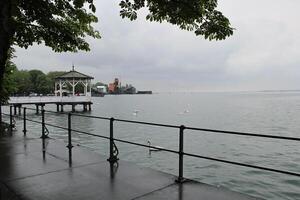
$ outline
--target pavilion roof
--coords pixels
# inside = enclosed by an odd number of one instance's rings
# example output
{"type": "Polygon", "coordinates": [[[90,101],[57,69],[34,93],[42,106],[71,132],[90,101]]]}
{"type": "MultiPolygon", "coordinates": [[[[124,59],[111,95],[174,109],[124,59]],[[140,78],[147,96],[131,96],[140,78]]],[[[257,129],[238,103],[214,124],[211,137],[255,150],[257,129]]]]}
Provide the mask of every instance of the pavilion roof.
{"type": "Polygon", "coordinates": [[[70,71],[65,73],[55,78],[56,79],[74,79],[72,78],[77,79],[94,79],[93,77],[89,76],[74,70],[72,70],[70,71]]]}

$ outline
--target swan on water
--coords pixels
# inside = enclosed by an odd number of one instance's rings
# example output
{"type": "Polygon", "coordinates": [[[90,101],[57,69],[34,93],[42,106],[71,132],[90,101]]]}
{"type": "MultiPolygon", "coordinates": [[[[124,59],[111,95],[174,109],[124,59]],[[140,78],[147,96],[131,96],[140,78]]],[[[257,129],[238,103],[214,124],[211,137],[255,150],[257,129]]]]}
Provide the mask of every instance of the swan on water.
{"type": "Polygon", "coordinates": [[[186,109],[182,112],[181,112],[177,114],[181,115],[189,113],[189,111],[190,110],[186,109]]]}
{"type": "Polygon", "coordinates": [[[137,115],[138,114],[140,110],[134,110],[133,113],[133,115],[137,115]]]}
{"type": "Polygon", "coordinates": [[[149,148],[149,152],[154,151],[161,151],[161,149],[158,149],[152,147],[162,148],[164,148],[160,146],[156,146],[150,147],[152,146],[150,141],[149,140],[147,141],[149,148]]]}

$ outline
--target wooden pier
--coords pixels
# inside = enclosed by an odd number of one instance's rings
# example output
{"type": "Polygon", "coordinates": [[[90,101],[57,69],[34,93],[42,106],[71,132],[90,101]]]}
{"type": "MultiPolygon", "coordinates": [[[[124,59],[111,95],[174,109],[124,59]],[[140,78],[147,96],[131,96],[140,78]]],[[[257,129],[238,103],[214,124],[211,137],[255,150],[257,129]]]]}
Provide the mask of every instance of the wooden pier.
{"type": "Polygon", "coordinates": [[[72,96],[68,97],[60,96],[39,96],[31,97],[28,96],[24,97],[10,97],[10,99],[8,103],[14,107],[14,115],[21,114],[21,109],[22,105],[35,105],[36,109],[36,113],[39,113],[41,109],[43,109],[45,105],[50,104],[55,104],[56,106],[57,112],[64,112],[64,106],[69,105],[70,105],[73,112],[74,112],[77,105],[81,105],[84,112],[85,111],[91,111],[91,107],[92,103],[91,98],[90,96],[72,96]]]}

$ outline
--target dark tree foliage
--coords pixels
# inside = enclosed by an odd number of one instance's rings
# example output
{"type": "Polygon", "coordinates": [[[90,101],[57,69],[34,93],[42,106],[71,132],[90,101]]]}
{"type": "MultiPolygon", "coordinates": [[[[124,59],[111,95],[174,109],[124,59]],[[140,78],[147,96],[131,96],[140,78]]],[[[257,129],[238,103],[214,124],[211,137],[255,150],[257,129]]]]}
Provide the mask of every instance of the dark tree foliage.
{"type": "Polygon", "coordinates": [[[2,99],[1,97],[0,101],[0,105],[1,103],[5,103],[8,99],[9,95],[17,91],[17,85],[14,81],[14,75],[17,70],[17,68],[13,62],[11,62],[11,60],[13,56],[14,49],[10,49],[7,62],[6,63],[5,71],[3,79],[3,88],[1,92],[2,99]]]}
{"type": "Polygon", "coordinates": [[[29,72],[25,70],[15,70],[13,74],[12,75],[12,82],[15,83],[15,91],[14,89],[13,94],[24,95],[28,95],[30,91],[29,92],[29,88],[33,87],[31,85],[31,78],[29,72]]]}
{"type": "Polygon", "coordinates": [[[91,0],[85,1],[87,0],[47,0],[49,1],[41,0],[19,0],[14,13],[14,30],[15,32],[13,40],[14,44],[26,48],[35,42],[39,44],[43,42],[47,46],[51,47],[54,51],[59,52],[66,51],[89,50],[89,45],[84,39],[87,35],[96,38],[101,38],[97,30],[96,32],[90,23],[97,22],[97,17],[91,13],[87,12],[83,5],[87,2],[90,2],[90,6],[94,12],[95,8],[91,0]]]}
{"type": "Polygon", "coordinates": [[[29,92],[41,94],[45,94],[49,93],[49,92],[53,86],[51,85],[51,81],[42,71],[38,70],[31,70],[28,72],[30,76],[30,81],[28,89],[29,92]]]}
{"type": "Polygon", "coordinates": [[[131,20],[135,20],[137,17],[137,11],[145,7],[147,7],[149,11],[145,19],[152,21],[161,22],[165,21],[172,24],[176,25],[185,30],[192,31],[197,35],[203,35],[205,39],[214,40],[222,40],[229,36],[233,34],[233,29],[230,25],[229,21],[221,12],[216,10],[218,0],[123,0],[119,3],[121,8],[120,15],[124,18],[128,18],[131,20]]]}

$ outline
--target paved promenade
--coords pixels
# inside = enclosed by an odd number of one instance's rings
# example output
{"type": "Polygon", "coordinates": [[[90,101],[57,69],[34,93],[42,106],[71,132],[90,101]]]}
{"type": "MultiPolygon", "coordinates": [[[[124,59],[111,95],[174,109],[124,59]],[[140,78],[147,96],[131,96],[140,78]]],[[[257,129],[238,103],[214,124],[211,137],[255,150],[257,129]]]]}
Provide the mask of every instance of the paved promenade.
{"type": "Polygon", "coordinates": [[[69,166],[67,157],[68,153],[64,143],[51,139],[47,139],[47,148],[44,156],[42,152],[42,148],[41,139],[28,136],[25,139],[19,131],[10,136],[6,134],[0,133],[0,199],[3,200],[7,199],[12,200],[22,199],[27,200],[128,200],[132,199],[143,200],[168,200],[245,200],[251,200],[256,199],[241,194],[193,181],[187,181],[182,184],[175,183],[175,176],[147,168],[137,166],[129,162],[119,161],[117,165],[111,166],[104,156],[95,153],[80,147],[73,147],[73,165],[69,166]]]}

